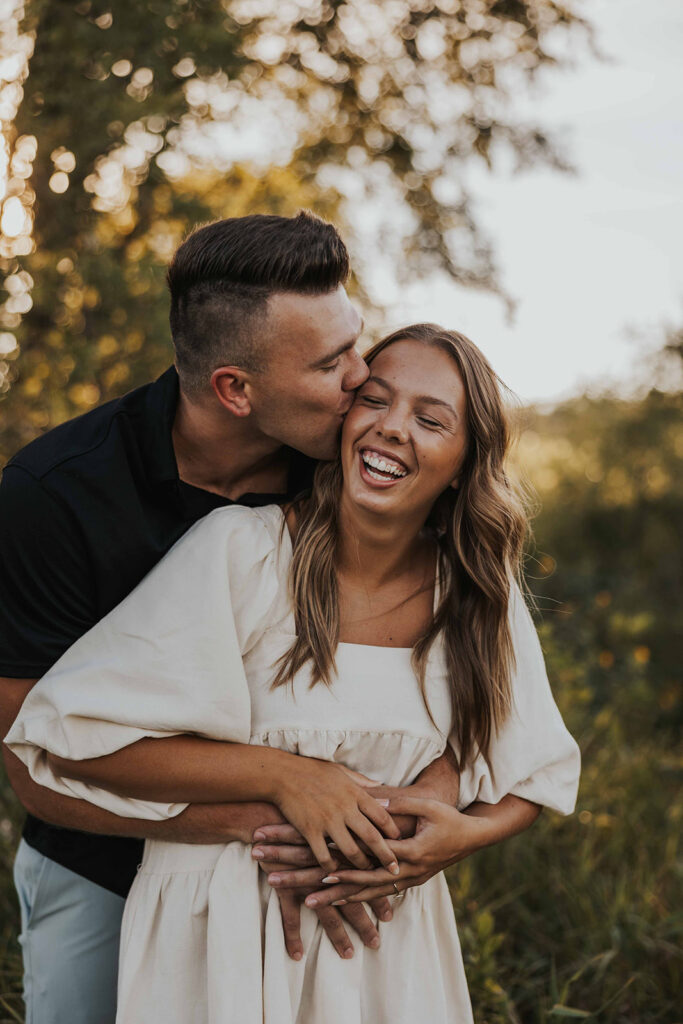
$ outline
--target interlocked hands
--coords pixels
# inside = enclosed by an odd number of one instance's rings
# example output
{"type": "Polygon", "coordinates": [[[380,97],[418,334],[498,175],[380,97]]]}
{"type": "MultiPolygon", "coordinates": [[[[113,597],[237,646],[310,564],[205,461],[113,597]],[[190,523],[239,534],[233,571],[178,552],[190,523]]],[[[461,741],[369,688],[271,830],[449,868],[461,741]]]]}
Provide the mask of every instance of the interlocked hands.
{"type": "Polygon", "coordinates": [[[399,831],[399,838],[387,838],[386,844],[398,861],[398,873],[391,872],[382,865],[359,868],[348,862],[334,844],[328,847],[324,869],[299,832],[290,825],[268,825],[255,830],[252,854],[268,876],[269,884],[279,892],[287,950],[295,960],[304,954],[298,926],[301,901],[316,912],[339,955],[347,959],[353,955],[353,947],[341,915],[355,928],[366,946],[379,948],[379,931],[362,904],[367,902],[378,920],[390,921],[392,909],[387,897],[423,883],[448,866],[462,859],[481,846],[481,821],[463,814],[447,804],[424,796],[418,786],[401,789],[375,789],[367,792],[389,800],[388,809],[399,831]]]}

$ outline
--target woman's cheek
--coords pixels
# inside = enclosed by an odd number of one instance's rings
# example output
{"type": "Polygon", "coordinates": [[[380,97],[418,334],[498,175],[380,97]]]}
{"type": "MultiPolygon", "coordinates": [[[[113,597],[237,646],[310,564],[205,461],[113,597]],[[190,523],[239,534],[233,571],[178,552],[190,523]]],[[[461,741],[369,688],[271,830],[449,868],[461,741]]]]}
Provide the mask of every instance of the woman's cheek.
{"type": "Polygon", "coordinates": [[[342,434],[342,440],[348,438],[353,441],[357,440],[360,437],[372,426],[376,417],[371,411],[355,403],[351,408],[345,419],[342,434]]]}

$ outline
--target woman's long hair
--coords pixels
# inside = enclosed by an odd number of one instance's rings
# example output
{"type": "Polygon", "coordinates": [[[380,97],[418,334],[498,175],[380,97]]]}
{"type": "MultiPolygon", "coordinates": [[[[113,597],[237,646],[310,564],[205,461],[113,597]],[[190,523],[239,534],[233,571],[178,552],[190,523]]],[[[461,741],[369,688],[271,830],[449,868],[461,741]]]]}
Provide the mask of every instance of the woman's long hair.
{"type": "MultiPolygon", "coordinates": [[[[437,543],[440,599],[431,625],[413,646],[413,664],[424,695],[428,655],[436,638],[442,634],[452,700],[455,741],[461,770],[480,752],[488,761],[491,740],[509,712],[514,655],[508,617],[512,580],[521,580],[521,559],[529,524],[524,504],[505,473],[504,462],[511,441],[500,381],[478,348],[465,335],[430,324],[420,324],[402,328],[380,341],[364,356],[369,365],[381,351],[397,341],[411,340],[442,349],[451,356],[461,376],[466,392],[466,449],[457,488],[447,487],[435,504],[425,527],[437,543]]],[[[338,515],[342,486],[341,460],[319,464],[310,497],[299,504],[290,578],[297,638],[282,658],[273,686],[287,684],[306,663],[311,661],[312,683],[331,683],[340,628],[336,557],[339,534],[338,515]]]]}

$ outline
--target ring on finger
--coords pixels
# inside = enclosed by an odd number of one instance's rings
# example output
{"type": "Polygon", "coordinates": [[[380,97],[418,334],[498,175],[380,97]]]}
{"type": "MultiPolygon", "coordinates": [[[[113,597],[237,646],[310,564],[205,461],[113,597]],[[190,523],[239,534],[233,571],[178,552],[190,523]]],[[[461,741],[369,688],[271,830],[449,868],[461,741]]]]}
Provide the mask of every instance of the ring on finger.
{"type": "Polygon", "coordinates": [[[405,895],[405,890],[399,891],[396,881],[392,883],[394,890],[394,898],[403,898],[405,895]]]}

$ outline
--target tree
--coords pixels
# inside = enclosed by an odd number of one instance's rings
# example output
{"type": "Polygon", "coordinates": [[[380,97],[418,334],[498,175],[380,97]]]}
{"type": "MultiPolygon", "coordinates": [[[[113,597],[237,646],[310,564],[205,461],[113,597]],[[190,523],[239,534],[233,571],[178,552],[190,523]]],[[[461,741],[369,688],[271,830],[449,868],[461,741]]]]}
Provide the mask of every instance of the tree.
{"type": "Polygon", "coordinates": [[[553,40],[586,26],[569,6],[546,0],[298,0],[277,4],[269,0],[123,0],[115,5],[87,0],[58,4],[34,0],[27,7],[19,40],[35,46],[29,62],[12,83],[16,115],[6,133],[10,158],[0,257],[9,297],[0,310],[0,390],[5,392],[0,456],[3,460],[38,431],[146,379],[169,362],[162,265],[192,222],[256,209],[292,212],[303,204],[348,223],[348,201],[372,203],[376,240],[371,254],[350,234],[356,265],[400,244],[409,258],[395,261],[415,275],[439,266],[460,281],[483,287],[496,287],[491,251],[472,214],[462,171],[471,158],[491,163],[505,151],[521,165],[545,161],[562,166],[557,149],[539,128],[517,124],[507,107],[511,98],[538,69],[554,63],[553,40]],[[266,171],[240,165],[224,142],[257,123],[272,132],[271,164],[266,171]]]}

